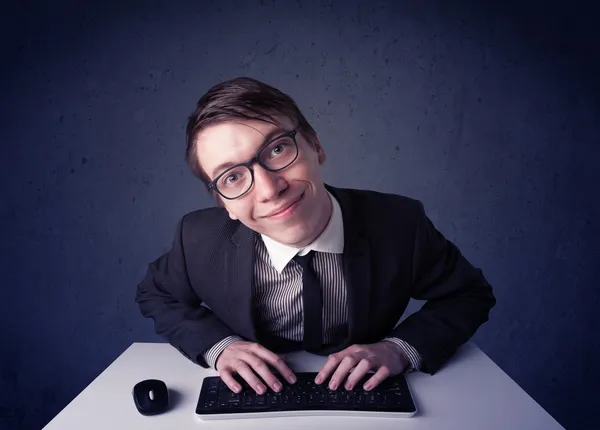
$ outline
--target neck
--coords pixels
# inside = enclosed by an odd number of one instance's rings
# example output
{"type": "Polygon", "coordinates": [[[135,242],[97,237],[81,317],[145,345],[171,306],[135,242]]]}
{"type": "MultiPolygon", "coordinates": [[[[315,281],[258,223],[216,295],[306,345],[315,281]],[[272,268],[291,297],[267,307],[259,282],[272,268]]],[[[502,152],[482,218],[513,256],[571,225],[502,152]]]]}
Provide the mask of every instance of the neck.
{"type": "Polygon", "coordinates": [[[322,207],[326,208],[322,213],[321,219],[319,221],[315,229],[315,233],[310,237],[306,240],[301,243],[296,245],[296,247],[301,248],[306,246],[310,244],[316,240],[323,232],[329,223],[333,212],[333,205],[331,201],[331,198],[328,192],[324,189],[321,205],[322,203],[322,207]]]}

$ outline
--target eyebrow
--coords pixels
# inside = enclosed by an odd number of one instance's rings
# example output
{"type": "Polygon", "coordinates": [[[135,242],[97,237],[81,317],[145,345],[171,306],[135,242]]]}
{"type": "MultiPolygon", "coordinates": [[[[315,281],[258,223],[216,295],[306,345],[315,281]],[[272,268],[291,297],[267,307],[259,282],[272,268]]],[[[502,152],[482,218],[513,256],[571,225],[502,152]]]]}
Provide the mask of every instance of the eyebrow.
{"type": "MultiPolygon", "coordinates": [[[[258,152],[265,146],[273,140],[283,134],[288,133],[286,132],[290,131],[280,126],[279,126],[269,131],[265,136],[261,145],[257,151],[258,152]]],[[[229,162],[222,163],[215,167],[212,171],[212,177],[215,177],[222,172],[231,167],[238,165],[239,163],[229,162]]]]}

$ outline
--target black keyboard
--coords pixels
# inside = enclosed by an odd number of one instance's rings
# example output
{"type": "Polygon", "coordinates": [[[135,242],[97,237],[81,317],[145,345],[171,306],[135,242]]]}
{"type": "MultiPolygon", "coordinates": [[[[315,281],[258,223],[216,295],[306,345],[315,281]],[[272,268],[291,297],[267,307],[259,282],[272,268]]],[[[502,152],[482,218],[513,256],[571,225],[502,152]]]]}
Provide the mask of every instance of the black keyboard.
{"type": "Polygon", "coordinates": [[[343,386],[334,391],[327,388],[328,381],[318,385],[313,382],[318,373],[306,372],[295,373],[298,381],[294,384],[286,383],[283,378],[278,378],[283,384],[283,389],[279,392],[275,392],[270,389],[263,395],[259,395],[243,380],[239,376],[235,377],[242,387],[242,391],[238,393],[231,391],[218,376],[204,378],[195,413],[203,419],[241,418],[245,416],[259,414],[267,416],[338,415],[371,415],[375,414],[380,416],[409,417],[416,413],[416,408],[404,375],[400,375],[389,378],[371,391],[366,391],[361,387],[373,374],[368,374],[349,392],[343,386]]]}

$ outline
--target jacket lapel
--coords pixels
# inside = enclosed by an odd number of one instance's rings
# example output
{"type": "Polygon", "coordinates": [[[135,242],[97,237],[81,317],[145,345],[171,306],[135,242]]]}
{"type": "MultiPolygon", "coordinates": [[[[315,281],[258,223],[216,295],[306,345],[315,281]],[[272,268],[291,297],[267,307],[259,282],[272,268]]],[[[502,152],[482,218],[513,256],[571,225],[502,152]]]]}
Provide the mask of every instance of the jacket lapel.
{"type": "Polygon", "coordinates": [[[344,228],[344,269],[348,300],[348,326],[349,332],[345,347],[353,344],[367,342],[369,333],[370,319],[371,263],[371,248],[365,230],[365,223],[347,191],[328,186],[326,187],[338,201],[342,212],[344,228]]]}
{"type": "Polygon", "coordinates": [[[256,333],[253,315],[252,302],[253,280],[253,266],[255,255],[255,243],[256,233],[245,226],[240,222],[238,228],[231,238],[231,244],[225,256],[226,260],[226,279],[225,292],[232,319],[235,321],[235,331],[245,338],[251,340],[256,340],[256,333]]]}

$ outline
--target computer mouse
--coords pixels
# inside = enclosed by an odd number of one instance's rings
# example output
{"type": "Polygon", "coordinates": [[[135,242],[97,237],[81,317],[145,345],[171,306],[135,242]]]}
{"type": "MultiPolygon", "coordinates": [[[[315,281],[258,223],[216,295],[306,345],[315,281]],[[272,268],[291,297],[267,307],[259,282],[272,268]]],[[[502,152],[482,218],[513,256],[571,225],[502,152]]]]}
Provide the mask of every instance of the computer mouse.
{"type": "Polygon", "coordinates": [[[168,389],[166,385],[163,381],[154,379],[150,379],[139,382],[133,387],[133,393],[134,403],[138,411],[143,415],[152,415],[159,414],[167,410],[169,403],[169,398],[168,389]]]}

